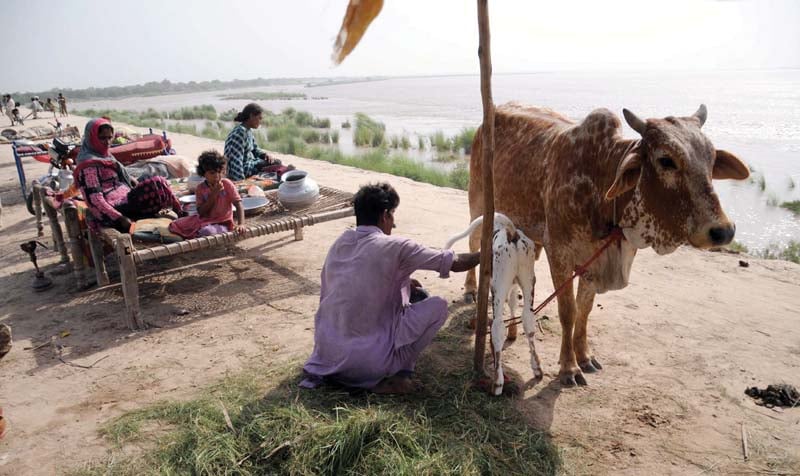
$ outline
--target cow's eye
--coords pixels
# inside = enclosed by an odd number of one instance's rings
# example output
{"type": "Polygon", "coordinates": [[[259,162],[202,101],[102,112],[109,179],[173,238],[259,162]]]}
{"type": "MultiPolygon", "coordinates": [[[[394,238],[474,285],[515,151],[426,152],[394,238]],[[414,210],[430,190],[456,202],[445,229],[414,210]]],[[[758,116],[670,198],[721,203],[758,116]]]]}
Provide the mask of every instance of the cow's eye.
{"type": "Polygon", "coordinates": [[[670,169],[674,170],[678,168],[677,167],[675,163],[671,158],[667,156],[664,156],[660,158],[659,157],[658,162],[661,167],[665,169],[670,169]]]}

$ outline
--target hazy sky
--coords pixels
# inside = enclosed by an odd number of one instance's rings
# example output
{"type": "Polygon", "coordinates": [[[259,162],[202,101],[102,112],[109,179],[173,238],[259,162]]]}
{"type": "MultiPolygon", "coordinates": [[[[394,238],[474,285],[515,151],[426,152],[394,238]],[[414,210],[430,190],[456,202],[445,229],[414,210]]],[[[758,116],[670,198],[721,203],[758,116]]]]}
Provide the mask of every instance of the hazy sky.
{"type": "MultiPolygon", "coordinates": [[[[352,55],[339,67],[331,66],[331,48],[348,0],[131,0],[118,2],[89,0],[3,0],[0,87],[3,92],[69,87],[127,85],[166,79],[177,81],[269,77],[395,75],[427,75],[478,72],[476,2],[472,0],[385,0],[384,8],[352,55]]],[[[800,67],[800,0],[613,0],[601,1],[489,0],[493,64],[495,73],[567,70],[739,69],[800,67]]]]}

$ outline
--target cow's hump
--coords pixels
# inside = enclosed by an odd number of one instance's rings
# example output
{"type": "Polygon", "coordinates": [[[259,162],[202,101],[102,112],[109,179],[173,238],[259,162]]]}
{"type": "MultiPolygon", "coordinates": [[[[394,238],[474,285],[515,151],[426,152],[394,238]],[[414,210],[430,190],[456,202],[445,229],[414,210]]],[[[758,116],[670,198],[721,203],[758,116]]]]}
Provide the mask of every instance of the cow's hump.
{"type": "Polygon", "coordinates": [[[593,111],[582,121],[578,124],[569,132],[575,140],[579,140],[593,144],[597,144],[621,138],[621,122],[617,116],[609,110],[604,108],[600,108],[593,111]]]}

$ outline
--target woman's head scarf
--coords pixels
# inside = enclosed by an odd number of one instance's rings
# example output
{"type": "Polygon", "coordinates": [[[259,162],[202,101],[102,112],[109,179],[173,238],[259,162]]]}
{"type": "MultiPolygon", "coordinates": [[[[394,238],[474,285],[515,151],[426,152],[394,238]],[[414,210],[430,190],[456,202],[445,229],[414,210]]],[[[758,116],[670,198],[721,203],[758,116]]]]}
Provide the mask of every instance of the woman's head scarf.
{"type": "Polygon", "coordinates": [[[101,126],[106,125],[113,128],[110,121],[104,118],[91,119],[86,125],[80,151],[77,157],[77,164],[87,160],[115,160],[109,149],[108,145],[100,141],[99,136],[99,130],[101,126]]]}
{"type": "Polygon", "coordinates": [[[132,180],[125,167],[114,158],[110,151],[110,147],[99,139],[99,130],[103,125],[107,125],[113,129],[109,120],[104,118],[98,118],[89,121],[85,126],[84,135],[81,147],[77,157],[77,167],[75,171],[77,173],[90,163],[97,161],[101,161],[104,165],[115,168],[121,181],[132,187],[132,180]]]}

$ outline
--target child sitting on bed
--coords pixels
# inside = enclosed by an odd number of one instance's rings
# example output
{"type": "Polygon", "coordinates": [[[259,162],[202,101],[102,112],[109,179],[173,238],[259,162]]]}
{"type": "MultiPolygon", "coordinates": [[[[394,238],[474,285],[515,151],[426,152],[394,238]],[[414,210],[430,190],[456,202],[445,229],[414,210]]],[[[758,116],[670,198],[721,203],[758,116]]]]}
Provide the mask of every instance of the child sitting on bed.
{"type": "Polygon", "coordinates": [[[198,215],[181,218],[171,223],[169,230],[186,238],[192,238],[196,236],[206,236],[223,233],[233,230],[238,233],[244,233],[244,211],[241,198],[233,182],[226,178],[222,178],[222,171],[225,165],[225,159],[221,154],[212,150],[201,153],[198,159],[197,174],[204,177],[205,181],[198,185],[195,192],[198,215]],[[234,216],[232,205],[236,208],[236,224],[234,224],[234,216]]]}
{"type": "Polygon", "coordinates": [[[222,171],[225,165],[225,158],[217,151],[209,150],[199,155],[197,171],[198,175],[203,176],[206,180],[198,185],[195,192],[198,213],[205,225],[197,232],[201,236],[216,234],[234,230],[238,233],[244,232],[244,212],[240,195],[232,181],[226,178],[222,178],[222,171]],[[234,227],[232,205],[236,207],[236,220],[238,224],[234,227]]]}

